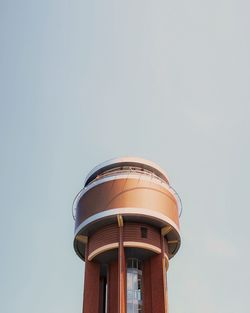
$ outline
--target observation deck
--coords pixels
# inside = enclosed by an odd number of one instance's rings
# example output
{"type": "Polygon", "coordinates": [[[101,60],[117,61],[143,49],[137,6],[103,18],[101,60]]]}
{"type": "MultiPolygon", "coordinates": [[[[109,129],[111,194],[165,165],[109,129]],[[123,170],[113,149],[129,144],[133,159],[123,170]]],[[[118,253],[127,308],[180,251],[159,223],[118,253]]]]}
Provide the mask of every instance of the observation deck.
{"type": "MultiPolygon", "coordinates": [[[[98,237],[98,231],[105,242],[105,236],[108,236],[107,243],[112,236],[112,225],[117,225],[117,219],[121,218],[124,225],[127,225],[128,239],[133,233],[133,223],[144,225],[148,225],[149,229],[159,229],[164,237],[166,242],[168,253],[168,258],[173,257],[179,249],[181,241],[179,231],[179,218],[182,208],[180,199],[177,193],[170,185],[169,180],[165,172],[156,164],[152,162],[141,158],[129,157],[122,157],[113,159],[103,163],[94,168],[87,176],[83,188],[76,197],[73,204],[73,214],[75,221],[75,228],[74,249],[81,259],[85,260],[85,249],[88,238],[98,237]],[[107,234],[100,231],[107,229],[107,234]]],[[[110,251],[118,247],[118,242],[114,241],[112,246],[110,251]]],[[[97,255],[92,255],[97,261],[99,252],[97,255]]],[[[127,245],[131,247],[132,238],[127,245]]],[[[95,251],[99,251],[97,246],[95,251]]],[[[103,242],[99,246],[103,246],[103,242]]]]}

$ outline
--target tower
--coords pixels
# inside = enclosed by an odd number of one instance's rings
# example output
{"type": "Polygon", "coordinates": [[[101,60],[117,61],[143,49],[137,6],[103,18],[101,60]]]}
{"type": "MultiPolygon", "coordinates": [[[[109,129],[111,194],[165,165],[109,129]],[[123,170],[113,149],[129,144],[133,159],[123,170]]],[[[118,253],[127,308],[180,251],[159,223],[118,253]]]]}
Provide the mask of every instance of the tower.
{"type": "Polygon", "coordinates": [[[167,287],[167,272],[170,260],[177,252],[180,246],[179,217],[181,207],[178,195],[169,184],[169,180],[163,170],[157,165],[149,161],[139,158],[124,157],[111,160],[101,164],[92,170],[87,177],[83,188],[76,197],[73,204],[73,213],[75,220],[75,227],[74,248],[79,257],[85,261],[85,267],[83,313],[168,313],[167,287]]]}

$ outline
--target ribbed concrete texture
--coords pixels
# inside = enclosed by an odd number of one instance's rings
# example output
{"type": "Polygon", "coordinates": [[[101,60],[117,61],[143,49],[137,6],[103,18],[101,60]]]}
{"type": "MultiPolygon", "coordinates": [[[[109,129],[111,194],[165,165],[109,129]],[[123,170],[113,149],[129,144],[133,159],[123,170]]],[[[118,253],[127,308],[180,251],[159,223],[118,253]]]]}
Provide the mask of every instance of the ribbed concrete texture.
{"type": "Polygon", "coordinates": [[[168,313],[167,281],[167,272],[169,265],[169,261],[177,252],[180,246],[179,217],[181,210],[181,203],[177,194],[171,186],[165,173],[155,164],[144,159],[127,157],[112,160],[97,166],[87,177],[84,187],[77,196],[73,205],[73,212],[75,219],[75,232],[74,247],[76,252],[85,262],[85,271],[83,313],[168,313]]]}

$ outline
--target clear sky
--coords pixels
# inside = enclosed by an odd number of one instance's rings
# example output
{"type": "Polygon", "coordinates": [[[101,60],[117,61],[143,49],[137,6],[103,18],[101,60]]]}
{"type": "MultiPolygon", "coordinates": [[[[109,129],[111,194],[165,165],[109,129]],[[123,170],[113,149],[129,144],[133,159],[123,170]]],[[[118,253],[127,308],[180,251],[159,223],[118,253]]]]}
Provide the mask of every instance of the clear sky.
{"type": "Polygon", "coordinates": [[[55,313],[82,312],[83,264],[73,251],[73,220],[71,214],[71,206],[75,195],[82,188],[85,176],[95,165],[113,157],[128,155],[143,157],[158,163],[168,173],[171,182],[181,196],[184,206],[181,222],[182,246],[178,254],[171,262],[169,272],[169,291],[170,313],[222,313],[249,312],[249,282],[250,278],[249,223],[250,128],[249,124],[250,104],[250,5],[248,0],[168,1],[164,0],[66,0],[0,0],[0,81],[1,187],[0,236],[1,240],[0,267],[0,313],[55,313]]]}

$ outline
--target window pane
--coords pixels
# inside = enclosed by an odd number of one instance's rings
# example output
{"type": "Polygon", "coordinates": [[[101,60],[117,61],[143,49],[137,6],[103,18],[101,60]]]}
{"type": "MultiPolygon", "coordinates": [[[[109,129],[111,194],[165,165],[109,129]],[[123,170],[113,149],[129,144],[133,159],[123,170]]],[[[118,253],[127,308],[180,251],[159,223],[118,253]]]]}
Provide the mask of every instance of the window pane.
{"type": "Polygon", "coordinates": [[[133,282],[132,278],[134,278],[132,276],[133,274],[129,272],[127,272],[127,288],[128,290],[132,290],[133,288],[133,282]]]}
{"type": "Polygon", "coordinates": [[[134,313],[133,310],[133,304],[132,303],[128,303],[127,306],[127,313],[134,313]]]}
{"type": "Polygon", "coordinates": [[[141,227],[141,238],[147,238],[147,231],[148,231],[146,227],[141,227]]]}
{"type": "Polygon", "coordinates": [[[132,259],[128,259],[127,264],[127,268],[133,268],[133,264],[132,259]]]}
{"type": "Polygon", "coordinates": [[[141,262],[137,259],[133,258],[127,260],[127,313],[143,313],[142,306],[142,277],[141,262]]]}
{"type": "Polygon", "coordinates": [[[133,292],[128,290],[127,293],[127,298],[129,303],[132,303],[133,301],[133,292]]]}

